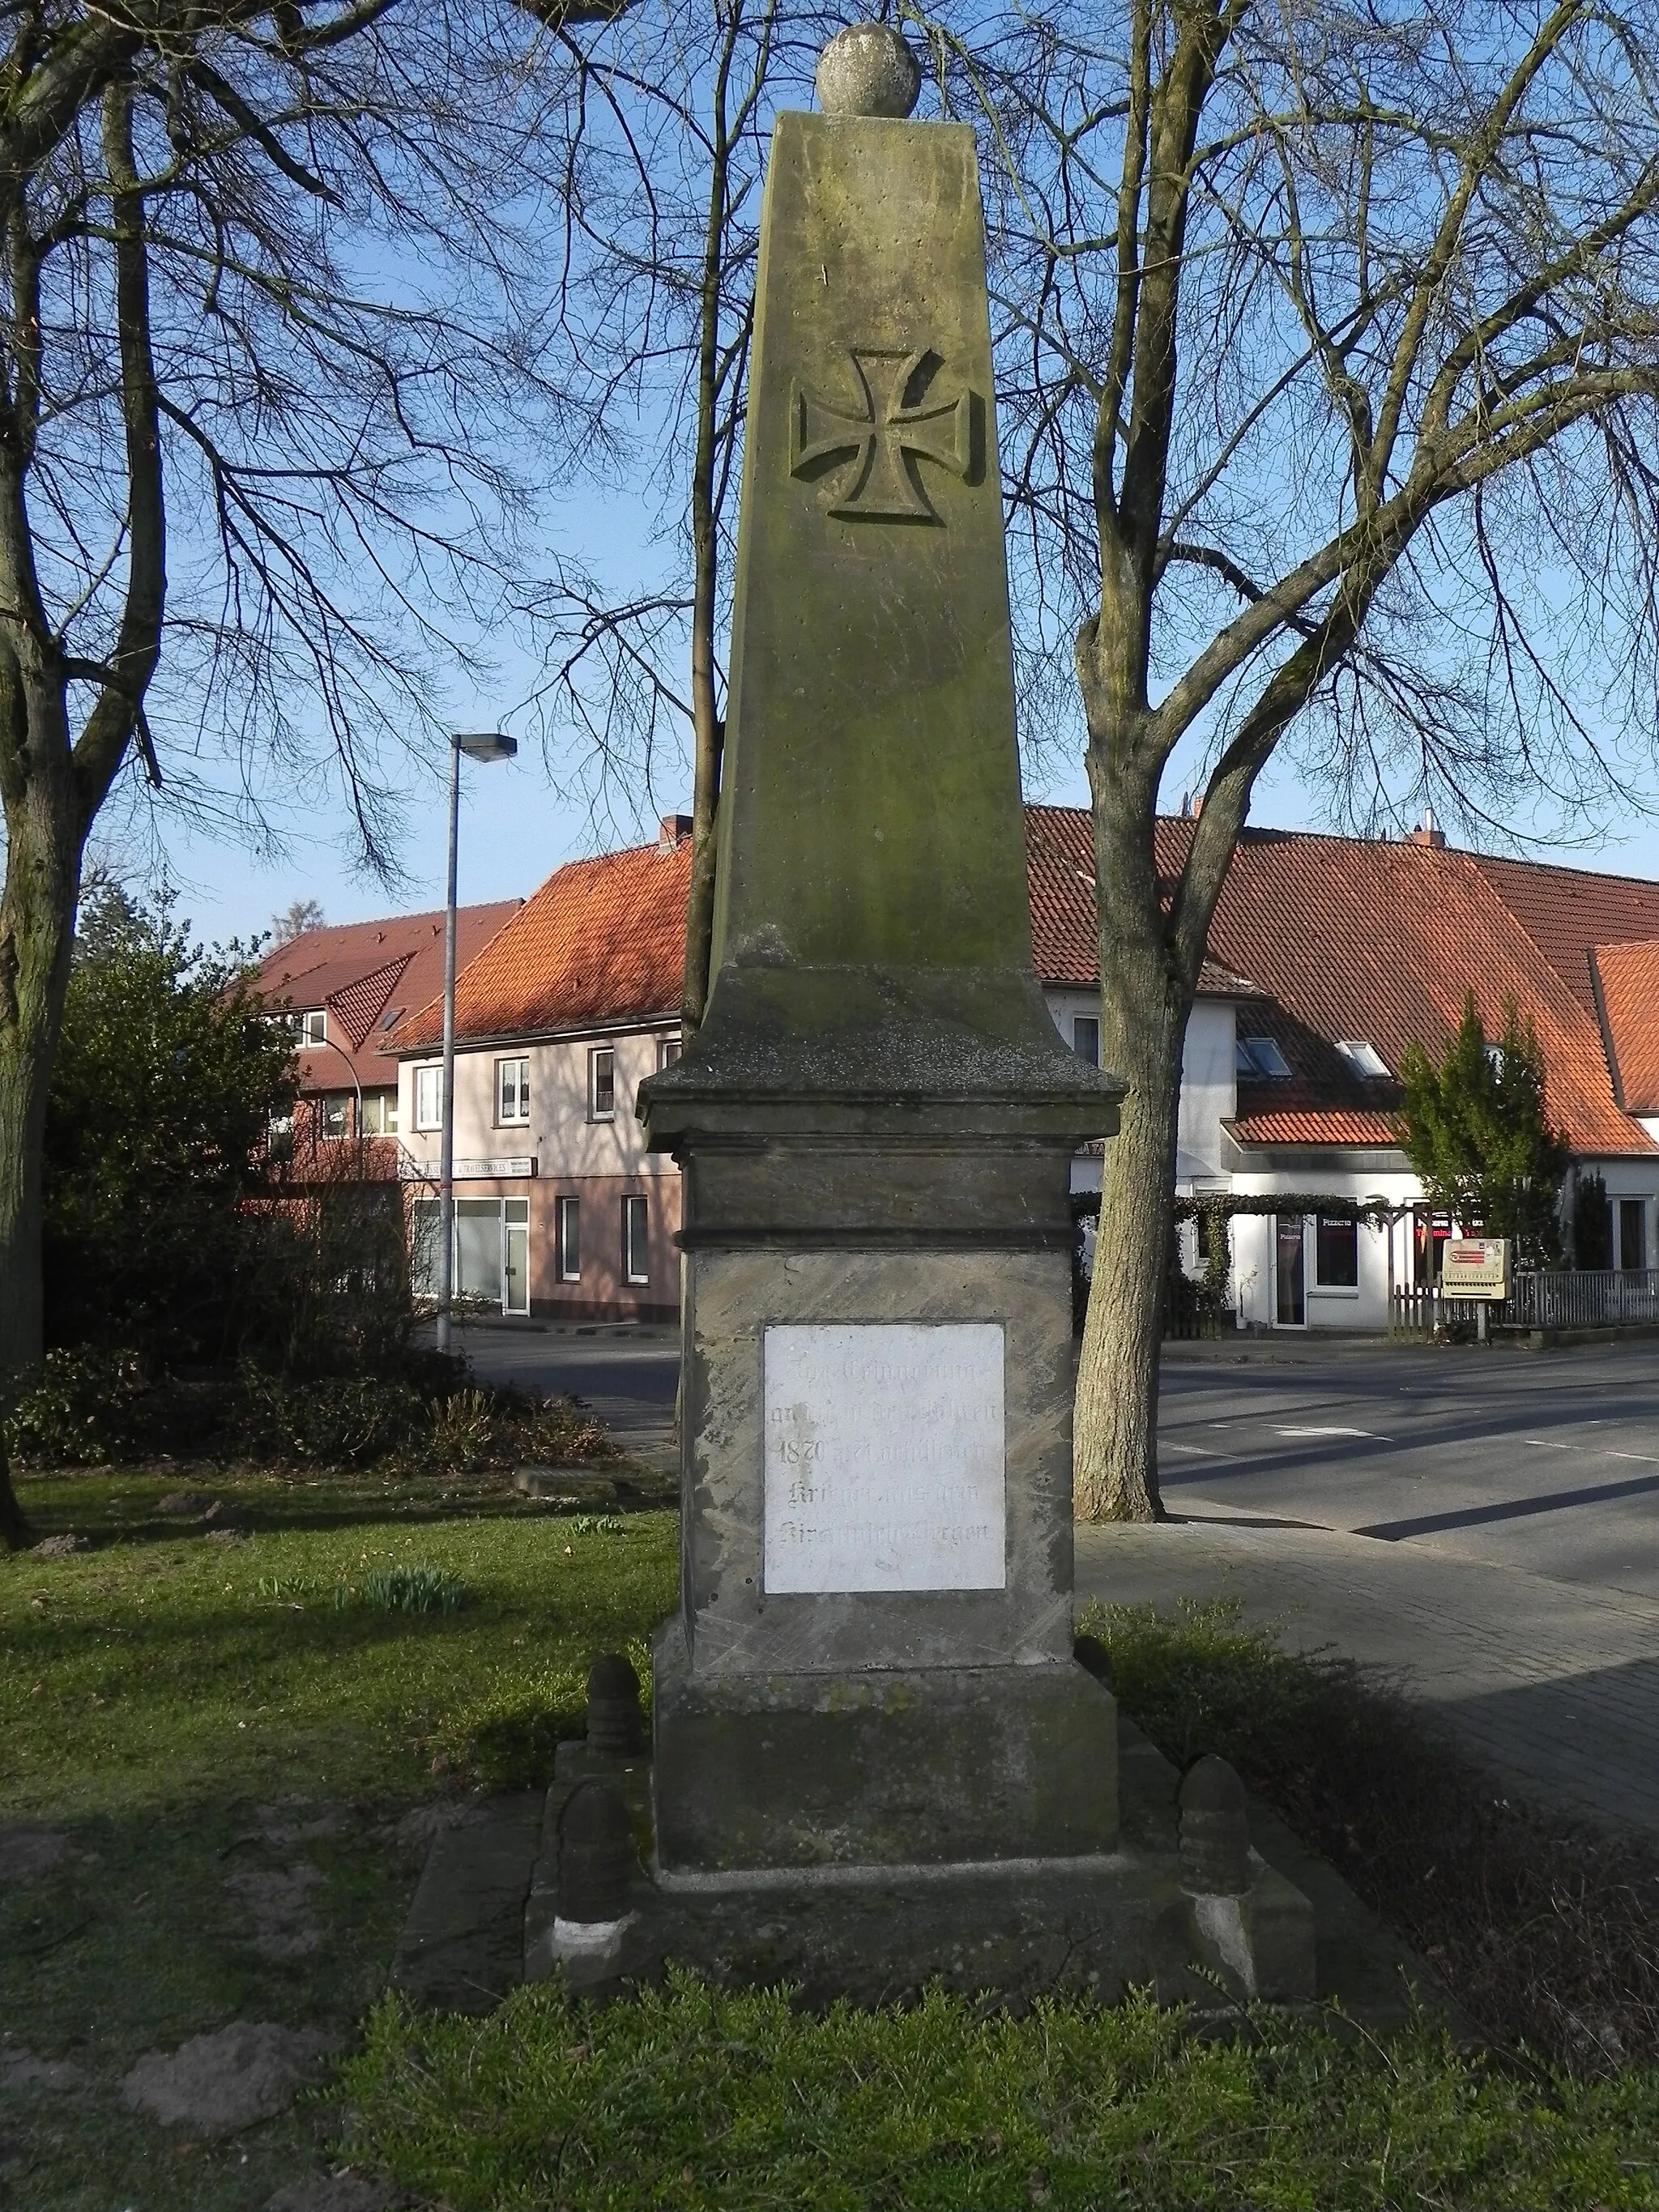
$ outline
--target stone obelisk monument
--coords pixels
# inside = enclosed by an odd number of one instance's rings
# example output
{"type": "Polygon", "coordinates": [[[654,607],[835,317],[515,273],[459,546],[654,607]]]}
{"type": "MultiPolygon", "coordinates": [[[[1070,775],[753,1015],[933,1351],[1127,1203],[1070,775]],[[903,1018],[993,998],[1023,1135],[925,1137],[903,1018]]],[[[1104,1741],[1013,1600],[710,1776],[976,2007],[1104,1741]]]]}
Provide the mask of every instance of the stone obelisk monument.
{"type": "Polygon", "coordinates": [[[897,33],[866,25],[833,41],[818,75],[823,112],[779,116],[766,185],[738,552],[731,696],[720,809],[713,986],[705,1023],[684,1059],[641,1089],[648,1143],[682,1164],[686,1274],[682,1612],[660,1632],[653,1660],[654,1826],[660,1876],[740,1875],[745,1870],[1066,1858],[1109,1853],[1117,1840],[1115,1712],[1109,1692],[1073,1659],[1069,1162],[1080,1141],[1112,1133],[1121,1090],[1061,1045],[1035,981],[1030,936],[981,204],[972,131],[908,120],[918,72],[897,33]]]}

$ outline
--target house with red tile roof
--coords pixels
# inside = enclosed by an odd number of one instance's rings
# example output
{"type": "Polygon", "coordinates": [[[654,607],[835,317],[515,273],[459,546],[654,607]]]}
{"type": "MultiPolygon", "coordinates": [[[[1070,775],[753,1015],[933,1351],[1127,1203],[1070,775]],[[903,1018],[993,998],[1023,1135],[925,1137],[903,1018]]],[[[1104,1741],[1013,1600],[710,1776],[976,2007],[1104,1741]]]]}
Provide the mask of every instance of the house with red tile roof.
{"type": "MultiPolygon", "coordinates": [[[[1232,1288],[1242,1322],[1291,1328],[1382,1328],[1389,1287],[1426,1284],[1449,1224],[1433,1217],[1395,1139],[1401,1055],[1412,1042],[1437,1057],[1457,1025],[1468,988],[1495,1033],[1509,996],[1534,1024],[1547,1065],[1547,1110],[1571,1148],[1577,1173],[1600,1173],[1609,1192],[1615,1261],[1625,1269],[1650,1266],[1659,1231],[1659,884],[1456,851],[1431,826],[1401,841],[1368,841],[1263,829],[1245,831],[1218,906],[1186,1042],[1177,1154],[1178,1188],[1264,1201],[1295,1195],[1296,1208],[1234,1218],[1232,1288]],[[1378,1230],[1316,1203],[1384,1203],[1396,1218],[1378,1230]]],[[[523,1310],[576,1316],[672,1317],[678,1289],[678,1178],[672,1163],[644,1153],[632,1107],[636,1085],[677,1051],[690,824],[671,816],[657,843],[560,868],[464,968],[457,992],[458,1279],[489,1299],[509,1295],[495,1254],[523,1234],[523,1310]]],[[[1082,809],[1026,809],[1034,960],[1059,1031],[1085,1059],[1098,1058],[1098,977],[1091,822],[1082,809]]],[[[441,1018],[435,988],[379,1045],[399,1061],[398,1127],[410,1173],[435,1176],[441,1018]]],[[[1193,825],[1173,817],[1157,824],[1157,864],[1173,888],[1193,825]]],[[[1099,1187],[1099,1147],[1074,1163],[1075,1188],[1099,1187]]]]}
{"type": "MultiPolygon", "coordinates": [[[[378,1048],[398,1022],[442,991],[445,915],[441,911],[310,929],[270,949],[258,966],[254,985],[271,1009],[282,1009],[293,1026],[299,1054],[299,1090],[309,1133],[319,1141],[397,1138],[399,1129],[396,1069],[378,1048]]],[[[457,967],[471,961],[519,909],[522,901],[508,900],[457,910],[457,967]]],[[[389,1180],[397,1176],[396,1147],[375,1146],[371,1165],[389,1180]]]]}
{"type": "MultiPolygon", "coordinates": [[[[633,1105],[638,1084],[677,1054],[691,838],[689,817],[666,817],[656,844],[570,863],[556,871],[458,975],[456,994],[454,1280],[459,1297],[562,1319],[675,1319],[678,1300],[679,1174],[671,1161],[646,1153],[633,1105]]],[[[405,1174],[422,1186],[411,1200],[416,1259],[435,1247],[441,1114],[441,990],[413,1006],[381,1047],[398,1062],[398,1121],[405,1174]]]]}
{"type": "MultiPolygon", "coordinates": [[[[1433,1217],[1395,1139],[1401,1055],[1411,1042],[1439,1057],[1473,989],[1489,1035],[1500,1030],[1508,997],[1534,1022],[1547,1063],[1547,1111],[1573,1152],[1573,1174],[1601,1174],[1609,1192],[1614,1257],[1620,1268],[1645,1269],[1654,1258],[1659,1199],[1659,884],[1458,851],[1431,824],[1400,841],[1368,841],[1255,828],[1243,832],[1214,918],[1184,1068],[1178,1187],[1262,1199],[1280,1193],[1386,1202],[1400,1218],[1375,1231],[1312,1212],[1234,1218],[1234,1290],[1241,1320],[1273,1327],[1382,1327],[1389,1285],[1425,1286],[1449,1224],[1433,1217]]],[[[1045,849],[1042,890],[1034,868],[1033,910],[1042,975],[1063,962],[1079,988],[1094,982],[1090,817],[1080,810],[1028,809],[1031,841],[1045,849]],[[1043,911],[1065,881],[1081,886],[1063,915],[1043,911]]],[[[1172,890],[1193,829],[1173,817],[1157,824],[1157,865],[1172,890]]]]}

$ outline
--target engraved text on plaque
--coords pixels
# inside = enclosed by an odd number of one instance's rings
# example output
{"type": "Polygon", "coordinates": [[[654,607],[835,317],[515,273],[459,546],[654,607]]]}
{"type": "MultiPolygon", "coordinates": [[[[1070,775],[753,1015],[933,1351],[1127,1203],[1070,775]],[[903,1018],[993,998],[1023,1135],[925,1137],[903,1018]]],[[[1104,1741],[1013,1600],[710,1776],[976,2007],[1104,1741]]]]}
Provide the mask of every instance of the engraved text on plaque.
{"type": "Polygon", "coordinates": [[[768,1594],[1004,1589],[1005,1583],[1004,1334],[1000,1323],[769,1326],[763,1334],[765,1530],[763,1584],[768,1594]]]}

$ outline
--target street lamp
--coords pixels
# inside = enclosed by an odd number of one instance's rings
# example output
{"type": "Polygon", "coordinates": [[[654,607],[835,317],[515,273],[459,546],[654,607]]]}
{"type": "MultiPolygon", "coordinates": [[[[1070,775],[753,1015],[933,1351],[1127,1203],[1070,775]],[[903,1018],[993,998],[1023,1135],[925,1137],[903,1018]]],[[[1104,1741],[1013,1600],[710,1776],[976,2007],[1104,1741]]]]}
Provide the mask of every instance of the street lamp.
{"type": "Polygon", "coordinates": [[[517,740],[500,732],[453,733],[448,830],[447,897],[446,908],[440,1177],[441,1196],[439,1294],[436,1328],[437,1349],[445,1353],[450,1351],[453,1273],[454,1200],[453,1151],[454,1048],[459,820],[461,756],[483,763],[511,758],[517,753],[517,740]]]}

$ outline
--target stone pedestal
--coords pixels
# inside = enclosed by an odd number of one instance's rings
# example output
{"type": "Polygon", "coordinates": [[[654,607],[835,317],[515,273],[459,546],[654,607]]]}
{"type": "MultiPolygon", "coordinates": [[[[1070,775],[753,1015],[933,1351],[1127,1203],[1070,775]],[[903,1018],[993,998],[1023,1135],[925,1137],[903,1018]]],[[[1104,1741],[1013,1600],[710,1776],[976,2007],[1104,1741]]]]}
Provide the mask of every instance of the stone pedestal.
{"type": "Polygon", "coordinates": [[[1051,1145],[939,1147],[774,1142],[688,1158],[684,1514],[682,1613],[659,1636],[653,1668],[657,1850],[665,1869],[1073,1856],[1109,1851],[1116,1839],[1115,1706],[1108,1692],[1073,1661],[1068,1151],[1051,1145]]]}

